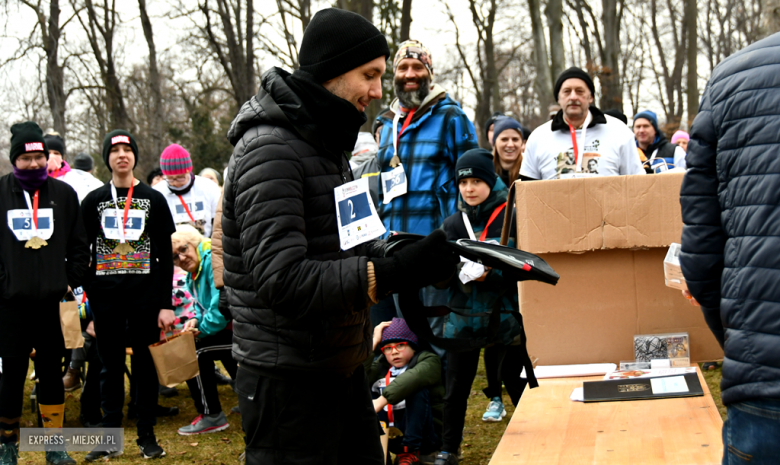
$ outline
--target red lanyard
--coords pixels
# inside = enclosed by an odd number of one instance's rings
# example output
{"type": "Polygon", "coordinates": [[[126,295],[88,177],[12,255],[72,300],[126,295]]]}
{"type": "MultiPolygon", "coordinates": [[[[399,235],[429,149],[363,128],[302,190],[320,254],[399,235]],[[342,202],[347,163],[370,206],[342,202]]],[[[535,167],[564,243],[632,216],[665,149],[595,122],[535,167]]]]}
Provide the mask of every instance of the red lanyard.
{"type": "MultiPolygon", "coordinates": [[[[387,406],[387,413],[389,425],[387,426],[394,426],[394,422],[393,407],[390,403],[387,406]]],[[[385,378],[385,389],[387,388],[390,382],[391,377],[391,373],[389,369],[388,371],[385,378]]]]}
{"type": "Polygon", "coordinates": [[[134,178],[129,188],[124,208],[124,213],[122,227],[122,237],[125,238],[125,225],[127,222],[128,216],[133,194],[134,186],[135,179],[134,178]]]}
{"type": "Polygon", "coordinates": [[[575,155],[575,167],[578,166],[578,161],[579,155],[577,143],[576,132],[574,127],[570,124],[569,123],[569,127],[572,139],[574,155],[575,155]]]}
{"type": "Polygon", "coordinates": [[[37,230],[38,218],[39,193],[39,190],[36,190],[34,194],[33,201],[33,222],[36,230],[37,230]]]}
{"type": "Polygon", "coordinates": [[[412,119],[416,109],[412,108],[409,112],[396,139],[400,139],[401,136],[405,130],[409,125],[412,119]]]}
{"type": "Polygon", "coordinates": [[[505,202],[497,207],[492,214],[489,219],[485,227],[480,236],[479,242],[484,242],[487,237],[488,229],[489,227],[503,209],[507,203],[505,202]]]}
{"type": "Polygon", "coordinates": [[[181,195],[177,195],[180,200],[186,212],[193,223],[195,223],[195,220],[188,207],[186,203],[181,195]]]}

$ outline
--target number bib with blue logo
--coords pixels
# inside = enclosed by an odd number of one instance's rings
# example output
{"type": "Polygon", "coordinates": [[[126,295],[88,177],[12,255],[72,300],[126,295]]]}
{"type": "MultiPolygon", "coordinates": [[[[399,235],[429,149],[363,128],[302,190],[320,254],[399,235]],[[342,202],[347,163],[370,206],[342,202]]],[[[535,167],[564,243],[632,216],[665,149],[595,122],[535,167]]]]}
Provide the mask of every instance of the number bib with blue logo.
{"type": "Polygon", "coordinates": [[[190,212],[188,214],[187,210],[181,202],[178,197],[173,198],[168,201],[173,214],[174,224],[190,223],[191,221],[206,220],[206,203],[204,197],[195,197],[191,195],[184,199],[190,212]],[[189,217],[191,213],[192,218],[189,217]]]}
{"type": "Polygon", "coordinates": [[[7,213],[8,227],[19,241],[27,241],[35,237],[45,240],[50,239],[54,231],[53,209],[49,208],[38,209],[38,226],[36,231],[33,221],[33,215],[31,210],[24,210],[20,209],[14,210],[9,210],[7,213]]]}
{"type": "MultiPolygon", "coordinates": [[[[106,239],[119,240],[123,239],[121,227],[121,222],[124,216],[124,210],[120,209],[107,209],[102,212],[101,225],[106,239]]],[[[128,216],[124,231],[124,239],[127,241],[135,241],[139,240],[144,230],[145,222],[145,211],[141,210],[135,210],[129,209],[128,216]]]]}
{"type": "Polygon", "coordinates": [[[378,215],[369,195],[369,189],[368,178],[362,178],[335,188],[334,191],[341,249],[347,250],[357,245],[380,237],[386,230],[378,215]]]}

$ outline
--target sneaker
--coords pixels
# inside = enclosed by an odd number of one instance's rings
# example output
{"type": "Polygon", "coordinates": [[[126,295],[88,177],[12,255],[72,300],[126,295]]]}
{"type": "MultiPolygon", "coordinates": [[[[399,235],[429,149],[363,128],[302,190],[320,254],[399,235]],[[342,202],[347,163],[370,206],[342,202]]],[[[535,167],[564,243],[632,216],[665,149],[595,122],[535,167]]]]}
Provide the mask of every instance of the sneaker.
{"type": "Polygon", "coordinates": [[[82,383],[79,370],[69,367],[66,374],[63,378],[64,389],[66,392],[70,392],[82,387],[82,383]]]}
{"type": "Polygon", "coordinates": [[[179,428],[178,433],[181,435],[192,435],[217,432],[227,429],[229,425],[223,411],[217,414],[204,415],[202,414],[196,417],[189,425],[179,428]]]}
{"type": "Polygon", "coordinates": [[[459,461],[457,455],[446,452],[439,452],[436,456],[434,463],[434,465],[458,465],[459,461]]]}
{"type": "Polygon", "coordinates": [[[57,465],[76,464],[77,462],[72,458],[64,451],[49,451],[45,453],[47,465],[57,465]]]}
{"type": "Polygon", "coordinates": [[[174,397],[178,395],[178,390],[174,387],[169,388],[169,387],[164,386],[160,385],[158,391],[161,396],[168,398],[174,397]]]}
{"type": "Polygon", "coordinates": [[[491,399],[486,411],[483,415],[482,420],[484,422],[498,422],[502,420],[506,415],[506,411],[500,397],[495,397],[491,399]]]}
{"type": "Polygon", "coordinates": [[[235,414],[239,415],[241,414],[239,406],[235,406],[231,408],[231,414],[235,414]]]}
{"type": "Polygon", "coordinates": [[[138,445],[142,455],[146,459],[163,457],[166,455],[165,452],[159,445],[154,434],[150,434],[142,437],[139,437],[136,441],[137,445],[138,445]]]}
{"type": "Polygon", "coordinates": [[[102,459],[106,460],[111,458],[116,457],[123,455],[123,452],[117,449],[112,449],[108,450],[94,450],[88,453],[85,457],[85,461],[89,462],[93,462],[102,459]]]}
{"type": "Polygon", "coordinates": [[[420,456],[419,451],[415,451],[409,452],[405,446],[404,448],[404,452],[396,455],[396,459],[395,464],[398,465],[409,465],[413,464],[420,463],[420,456]]]}
{"type": "Polygon", "coordinates": [[[0,444],[0,465],[17,465],[18,455],[18,444],[5,443],[7,444],[0,444]]]}
{"type": "Polygon", "coordinates": [[[216,381],[218,385],[232,385],[233,380],[229,377],[224,375],[216,365],[215,367],[216,381]]]}

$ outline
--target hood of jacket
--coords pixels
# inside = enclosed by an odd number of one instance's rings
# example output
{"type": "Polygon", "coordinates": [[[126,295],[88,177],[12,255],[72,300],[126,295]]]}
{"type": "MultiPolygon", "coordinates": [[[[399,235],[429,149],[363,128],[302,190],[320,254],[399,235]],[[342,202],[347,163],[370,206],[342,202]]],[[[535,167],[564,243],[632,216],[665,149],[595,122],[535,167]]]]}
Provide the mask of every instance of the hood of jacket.
{"type": "Polygon", "coordinates": [[[471,206],[466,203],[460,194],[458,194],[458,210],[467,214],[470,222],[474,225],[479,225],[486,223],[492,213],[498,206],[507,201],[508,191],[507,187],[500,177],[499,177],[486,200],[477,206],[471,206]]]}
{"type": "Polygon", "coordinates": [[[292,74],[280,68],[273,67],[262,75],[259,92],[243,105],[231,124],[227,136],[231,144],[235,146],[245,132],[254,127],[265,124],[293,129],[300,137],[315,148],[320,153],[339,160],[344,152],[351,152],[356,142],[360,127],[366,120],[365,113],[359,111],[349,102],[333,94],[312,79],[308,73],[299,70],[292,74]]]}

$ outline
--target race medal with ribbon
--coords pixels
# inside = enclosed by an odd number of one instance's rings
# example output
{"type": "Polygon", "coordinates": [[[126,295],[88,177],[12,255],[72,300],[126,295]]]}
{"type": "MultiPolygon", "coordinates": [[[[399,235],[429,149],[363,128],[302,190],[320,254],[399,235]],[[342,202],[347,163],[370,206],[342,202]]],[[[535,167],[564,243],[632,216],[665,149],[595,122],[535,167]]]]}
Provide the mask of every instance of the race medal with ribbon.
{"type": "Polygon", "coordinates": [[[119,240],[120,243],[114,248],[113,252],[120,255],[127,255],[133,253],[135,250],[126,240],[138,240],[143,232],[145,220],[145,213],[140,210],[132,210],[132,216],[130,208],[135,182],[134,178],[128,190],[125,202],[124,209],[120,210],[118,205],[116,189],[112,180],[111,185],[111,191],[115,206],[115,209],[104,210],[101,222],[106,239],[110,239],[119,240]],[[122,212],[121,218],[120,211],[122,212]]]}
{"type": "Polygon", "coordinates": [[[8,223],[9,227],[19,241],[25,241],[25,248],[39,249],[48,245],[46,240],[52,237],[54,224],[53,219],[53,210],[50,208],[39,210],[39,191],[35,191],[32,201],[28,192],[23,191],[28,210],[9,210],[7,214],[8,223]]]}

